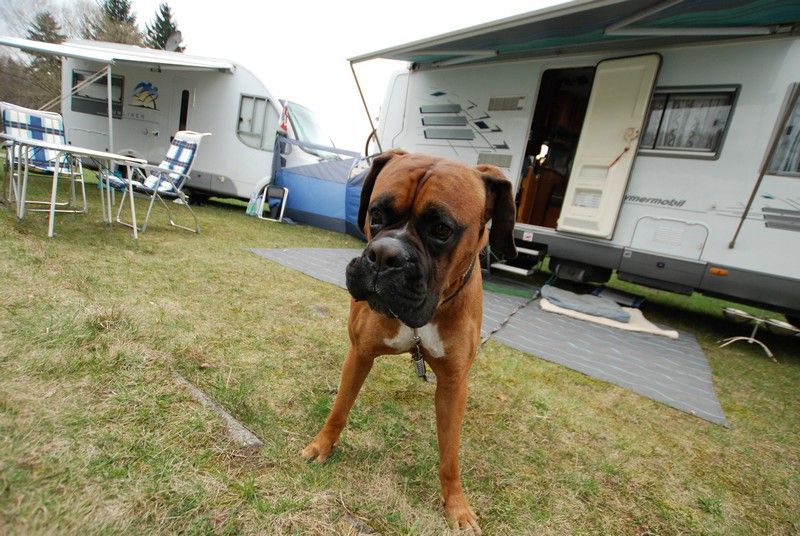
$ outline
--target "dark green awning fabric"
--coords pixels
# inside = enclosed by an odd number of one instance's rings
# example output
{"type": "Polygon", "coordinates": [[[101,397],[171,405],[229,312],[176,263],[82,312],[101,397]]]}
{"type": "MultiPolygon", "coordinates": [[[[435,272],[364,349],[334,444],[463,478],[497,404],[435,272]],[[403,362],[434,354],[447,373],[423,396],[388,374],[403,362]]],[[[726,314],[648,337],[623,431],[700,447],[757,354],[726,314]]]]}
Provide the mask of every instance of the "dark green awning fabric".
{"type": "Polygon", "coordinates": [[[737,37],[725,34],[727,30],[741,30],[745,33],[761,34],[798,32],[800,20],[800,0],[686,0],[668,4],[661,0],[630,0],[622,1],[594,0],[580,0],[542,10],[351,58],[353,63],[375,58],[397,59],[422,64],[446,61],[478,61],[491,56],[507,57],[544,55],[560,52],[578,52],[618,47],[655,46],[670,43],[685,43],[737,37]],[[624,31],[614,32],[608,28],[634,17],[630,23],[624,25],[624,31]],[[675,34],[663,31],[675,29],[675,34]]]}

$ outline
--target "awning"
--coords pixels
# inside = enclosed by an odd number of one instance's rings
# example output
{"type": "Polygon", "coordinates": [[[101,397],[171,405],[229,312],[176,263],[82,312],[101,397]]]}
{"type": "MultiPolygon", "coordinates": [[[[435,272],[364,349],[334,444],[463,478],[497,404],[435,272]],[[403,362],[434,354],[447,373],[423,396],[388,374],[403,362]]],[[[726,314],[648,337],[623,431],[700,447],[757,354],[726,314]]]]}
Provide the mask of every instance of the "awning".
{"type": "Polygon", "coordinates": [[[579,0],[398,46],[349,58],[351,64],[379,58],[407,61],[421,65],[441,65],[481,61],[491,58],[533,57],[564,53],[575,53],[614,49],[636,48],[762,35],[797,34],[800,29],[800,2],[793,0],[579,0]]]}
{"type": "Polygon", "coordinates": [[[208,58],[186,55],[181,53],[150,49],[129,45],[82,40],[72,40],[59,44],[48,43],[13,37],[0,36],[0,45],[10,46],[26,52],[52,55],[87,60],[110,65],[124,64],[159,68],[163,70],[207,70],[227,72],[234,72],[235,64],[227,60],[208,58]]]}

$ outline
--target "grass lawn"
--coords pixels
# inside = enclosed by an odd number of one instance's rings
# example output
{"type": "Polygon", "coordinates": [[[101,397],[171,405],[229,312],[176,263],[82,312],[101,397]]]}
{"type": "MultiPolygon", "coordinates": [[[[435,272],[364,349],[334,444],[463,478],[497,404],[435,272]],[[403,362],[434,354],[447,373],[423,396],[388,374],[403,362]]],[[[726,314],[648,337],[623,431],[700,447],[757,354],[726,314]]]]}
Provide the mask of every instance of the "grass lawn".
{"type": "MultiPolygon", "coordinates": [[[[347,292],[249,254],[248,247],[360,247],[353,238],[301,226],[281,225],[245,217],[241,205],[214,203],[198,208],[200,236],[167,227],[161,210],[137,243],[124,227],[107,228],[100,221],[99,195],[90,187],[91,214],[58,217],[55,239],[46,238],[46,217],[37,213],[18,223],[11,210],[0,211],[0,534],[53,533],[354,534],[348,515],[384,534],[442,534],[446,529],[440,506],[432,387],[418,382],[406,356],[378,359],[332,459],[322,467],[301,461],[297,453],[320,427],[332,403],[346,346],[347,292]],[[246,454],[229,442],[215,416],[192,400],[172,377],[175,370],[207,392],[265,442],[261,452],[246,454]]],[[[800,522],[800,348],[797,341],[765,335],[779,362],[768,360],[760,349],[741,343],[718,350],[716,340],[744,331],[721,318],[719,301],[702,298],[693,300],[647,290],[649,318],[695,332],[710,361],[716,388],[731,428],[727,430],[619,388],[489,341],[481,350],[470,377],[470,393],[462,447],[463,483],[486,534],[798,534],[800,522]]]]}

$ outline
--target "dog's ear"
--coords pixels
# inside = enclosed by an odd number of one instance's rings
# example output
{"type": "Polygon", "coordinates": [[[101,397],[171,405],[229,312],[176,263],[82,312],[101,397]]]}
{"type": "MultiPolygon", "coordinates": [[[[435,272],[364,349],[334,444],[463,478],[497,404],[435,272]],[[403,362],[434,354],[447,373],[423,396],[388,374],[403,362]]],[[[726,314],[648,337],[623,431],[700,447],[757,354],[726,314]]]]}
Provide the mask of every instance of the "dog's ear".
{"type": "Polygon", "coordinates": [[[366,235],[365,226],[367,211],[374,186],[377,177],[386,164],[394,157],[403,155],[408,153],[399,149],[392,149],[379,155],[374,158],[370,169],[363,183],[358,214],[358,226],[366,235]]]}
{"type": "Polygon", "coordinates": [[[487,165],[481,165],[476,168],[484,182],[486,193],[486,202],[483,219],[484,226],[490,219],[492,223],[489,236],[490,247],[508,259],[515,258],[517,253],[514,241],[514,231],[516,211],[511,184],[497,167],[487,165]]]}

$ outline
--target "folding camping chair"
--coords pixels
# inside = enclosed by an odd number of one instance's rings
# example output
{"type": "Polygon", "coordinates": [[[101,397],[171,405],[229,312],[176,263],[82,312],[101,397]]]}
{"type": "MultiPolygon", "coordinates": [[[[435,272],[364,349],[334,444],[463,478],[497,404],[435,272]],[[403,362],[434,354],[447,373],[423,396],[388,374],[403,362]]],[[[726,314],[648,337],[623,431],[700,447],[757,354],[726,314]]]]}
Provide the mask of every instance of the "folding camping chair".
{"type": "MultiPolygon", "coordinates": [[[[174,227],[198,233],[199,229],[197,218],[188,203],[188,199],[182,190],[189,178],[190,171],[202,138],[212,133],[199,133],[191,131],[177,131],[173,138],[165,158],[158,166],[143,165],[133,168],[134,177],[130,178],[135,193],[151,199],[139,233],[145,231],[156,199],[167,209],[169,224],[174,227]],[[186,208],[194,220],[194,228],[177,224],[172,217],[171,203],[167,203],[165,199],[171,200],[186,208]]],[[[121,220],[121,214],[128,193],[126,181],[109,175],[105,177],[111,187],[124,190],[117,213],[116,222],[132,228],[133,224],[121,220]]]]}
{"type": "Polygon", "coordinates": [[[266,184],[258,194],[258,198],[260,202],[257,214],[258,218],[273,221],[282,222],[289,191],[288,188],[271,184],[266,184]],[[267,214],[263,214],[266,206],[267,214]]]}
{"type": "MultiPolygon", "coordinates": [[[[26,205],[48,205],[48,208],[31,208],[32,211],[49,211],[50,200],[27,200],[27,170],[52,175],[57,167],[59,176],[68,178],[70,183],[69,201],[54,203],[58,207],[55,212],[86,213],[88,207],[82,165],[80,159],[63,154],[59,157],[57,151],[36,147],[24,147],[12,142],[6,142],[6,171],[3,175],[2,195],[4,200],[10,201],[12,194],[18,205],[18,216],[23,217],[26,205]],[[81,207],[76,207],[76,183],[80,186],[82,203],[81,207]],[[23,170],[22,161],[27,161],[27,168],[23,170]]],[[[5,102],[0,102],[3,133],[22,139],[39,140],[43,142],[66,145],[63,117],[57,113],[31,109],[5,102]]]]}

